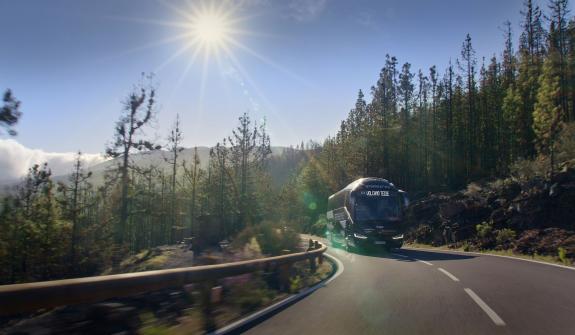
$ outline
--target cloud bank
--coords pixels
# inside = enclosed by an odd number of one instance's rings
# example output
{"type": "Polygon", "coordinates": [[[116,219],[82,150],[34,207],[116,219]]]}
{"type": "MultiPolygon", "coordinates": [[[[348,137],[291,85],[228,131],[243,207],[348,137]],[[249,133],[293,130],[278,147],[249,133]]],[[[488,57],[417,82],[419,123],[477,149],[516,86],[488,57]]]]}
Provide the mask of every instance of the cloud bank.
{"type": "MultiPolygon", "coordinates": [[[[16,181],[26,175],[29,168],[36,164],[42,164],[46,161],[54,176],[67,174],[71,172],[73,167],[73,163],[76,157],[76,153],[64,153],[46,152],[42,150],[28,148],[12,139],[0,139],[0,184],[6,184],[16,181]]],[[[101,154],[83,154],[82,156],[85,167],[89,167],[106,160],[101,154]]]]}

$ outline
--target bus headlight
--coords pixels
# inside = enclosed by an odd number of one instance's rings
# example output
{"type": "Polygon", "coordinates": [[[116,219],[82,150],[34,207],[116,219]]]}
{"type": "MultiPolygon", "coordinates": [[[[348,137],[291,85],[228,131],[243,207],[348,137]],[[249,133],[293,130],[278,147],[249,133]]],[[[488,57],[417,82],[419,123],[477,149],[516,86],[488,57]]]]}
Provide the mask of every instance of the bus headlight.
{"type": "Polygon", "coordinates": [[[391,238],[394,240],[399,240],[404,238],[403,234],[399,235],[397,235],[391,238]]]}
{"type": "Polygon", "coordinates": [[[355,233],[353,234],[355,238],[361,239],[364,240],[368,238],[367,236],[361,234],[355,233]]]}

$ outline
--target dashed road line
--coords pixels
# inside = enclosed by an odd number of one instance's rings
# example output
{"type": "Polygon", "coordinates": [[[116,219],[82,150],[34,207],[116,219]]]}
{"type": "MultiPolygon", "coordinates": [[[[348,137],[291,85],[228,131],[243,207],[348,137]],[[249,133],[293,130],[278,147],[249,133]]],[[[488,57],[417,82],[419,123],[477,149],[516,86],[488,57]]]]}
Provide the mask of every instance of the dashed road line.
{"type": "Polygon", "coordinates": [[[452,274],[447,271],[446,270],[442,268],[438,268],[438,270],[445,274],[447,276],[451,279],[456,282],[459,282],[459,279],[452,274]]]}
{"type": "Polygon", "coordinates": [[[497,314],[497,313],[490,308],[477,294],[470,289],[469,288],[465,288],[464,290],[491,319],[497,326],[505,326],[506,324],[497,314]]]}
{"type": "Polygon", "coordinates": [[[430,266],[433,266],[433,264],[429,262],[422,260],[414,258],[412,258],[419,262],[423,263],[430,266]]]}
{"type": "Polygon", "coordinates": [[[433,266],[433,264],[429,262],[415,258],[408,256],[400,254],[394,253],[392,253],[392,255],[403,258],[407,259],[411,259],[416,261],[421,262],[427,265],[432,266],[433,266]]]}

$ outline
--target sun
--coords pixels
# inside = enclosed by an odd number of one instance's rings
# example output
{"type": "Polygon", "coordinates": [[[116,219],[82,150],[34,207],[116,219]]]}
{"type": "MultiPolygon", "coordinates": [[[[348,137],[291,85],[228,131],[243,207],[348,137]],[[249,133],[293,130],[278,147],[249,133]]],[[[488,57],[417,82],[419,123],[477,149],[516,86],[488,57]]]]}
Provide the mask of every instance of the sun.
{"type": "Polygon", "coordinates": [[[196,18],[195,24],[192,24],[192,33],[200,40],[205,43],[214,44],[220,43],[226,40],[228,36],[228,25],[226,21],[224,16],[211,13],[205,13],[196,18]]]}
{"type": "Polygon", "coordinates": [[[226,45],[229,41],[233,32],[230,21],[225,13],[214,11],[216,10],[204,10],[196,13],[191,19],[189,24],[190,30],[190,36],[192,44],[198,44],[203,47],[212,49],[220,47],[221,48],[226,47],[226,45]]]}

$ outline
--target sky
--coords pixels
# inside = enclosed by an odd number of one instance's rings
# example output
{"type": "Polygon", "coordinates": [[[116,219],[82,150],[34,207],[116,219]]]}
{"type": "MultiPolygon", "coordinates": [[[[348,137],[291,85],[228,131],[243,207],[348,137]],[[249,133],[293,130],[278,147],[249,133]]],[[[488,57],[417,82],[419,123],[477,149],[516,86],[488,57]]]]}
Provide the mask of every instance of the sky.
{"type": "Polygon", "coordinates": [[[23,117],[17,127],[18,136],[10,140],[0,136],[0,166],[9,166],[1,161],[21,159],[13,152],[20,152],[25,159],[30,152],[71,153],[79,150],[92,154],[102,153],[113,137],[114,124],[119,118],[123,101],[144,72],[154,74],[158,103],[153,127],[145,134],[160,143],[164,142],[177,114],[181,116],[185,147],[211,146],[230,134],[241,114],[247,112],[258,122],[266,121],[273,145],[282,146],[293,145],[309,140],[321,141],[336,132],[341,121],[353,106],[360,88],[367,94],[376,80],[388,53],[397,57],[400,63],[410,62],[414,71],[436,65],[442,72],[449,61],[457,58],[467,32],[471,35],[479,65],[482,58],[500,54],[503,44],[503,24],[507,19],[512,22],[517,42],[522,0],[440,1],[418,0],[239,0],[235,1],[155,0],[0,0],[2,47],[0,54],[0,91],[10,87],[22,104],[23,117]],[[205,44],[195,43],[197,31],[190,28],[190,23],[215,12],[226,13],[226,38],[235,42],[221,41],[208,52],[205,44]]]}

